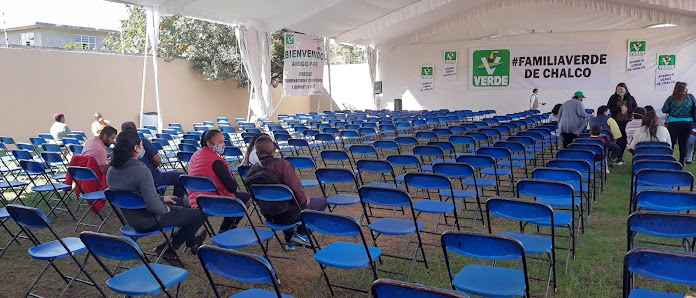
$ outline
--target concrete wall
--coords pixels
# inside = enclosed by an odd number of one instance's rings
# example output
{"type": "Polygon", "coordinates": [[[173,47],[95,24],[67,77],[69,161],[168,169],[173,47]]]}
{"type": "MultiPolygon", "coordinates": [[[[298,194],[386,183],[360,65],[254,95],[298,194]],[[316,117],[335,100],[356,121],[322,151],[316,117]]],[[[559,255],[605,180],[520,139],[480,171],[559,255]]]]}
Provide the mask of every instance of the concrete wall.
{"type": "MultiPolygon", "coordinates": [[[[0,135],[13,137],[20,141],[28,141],[29,137],[48,131],[53,122],[52,115],[58,112],[63,112],[71,129],[89,132],[94,112],[100,112],[118,128],[123,121],[139,121],[143,57],[80,52],[1,48],[0,56],[0,135]]],[[[165,126],[171,122],[179,122],[189,131],[195,121],[212,120],[219,116],[246,118],[249,94],[246,89],[236,89],[237,81],[231,80],[221,83],[206,80],[191,68],[190,62],[183,60],[169,62],[159,59],[160,95],[165,126]]],[[[286,97],[274,115],[288,113],[309,113],[310,97],[286,97]]],[[[148,63],[145,112],[156,111],[152,66],[148,63]]],[[[282,94],[282,85],[273,90],[275,104],[279,101],[282,94]]]]}

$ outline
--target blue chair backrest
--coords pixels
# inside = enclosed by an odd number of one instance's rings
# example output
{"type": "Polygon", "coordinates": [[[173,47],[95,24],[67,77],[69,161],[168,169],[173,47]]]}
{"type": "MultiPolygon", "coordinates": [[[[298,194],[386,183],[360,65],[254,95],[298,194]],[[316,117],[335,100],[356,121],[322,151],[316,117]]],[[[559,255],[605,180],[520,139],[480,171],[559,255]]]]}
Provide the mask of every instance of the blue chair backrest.
{"type": "Polygon", "coordinates": [[[427,143],[427,146],[436,146],[442,149],[442,151],[455,151],[454,145],[450,142],[446,141],[431,141],[427,143]]]}
{"type": "Polygon", "coordinates": [[[562,159],[558,159],[554,160],[547,161],[547,167],[551,168],[572,169],[577,171],[581,173],[587,173],[591,172],[591,165],[588,161],[584,160],[562,159]]]}
{"type": "Polygon", "coordinates": [[[416,284],[382,278],[374,282],[371,287],[372,297],[379,298],[403,298],[407,297],[420,298],[447,298],[449,297],[464,298],[470,297],[460,292],[427,286],[420,284],[416,284]]]}
{"type": "Polygon", "coordinates": [[[448,189],[452,188],[450,180],[446,176],[442,174],[430,173],[405,173],[404,180],[408,188],[409,187],[413,187],[423,189],[437,190],[448,189]]]}
{"type": "Polygon", "coordinates": [[[671,210],[676,212],[681,211],[687,211],[696,209],[696,193],[687,191],[649,190],[644,190],[638,193],[636,199],[636,203],[645,202],[650,203],[650,205],[663,206],[668,206],[671,210]]]}
{"type": "Polygon", "coordinates": [[[450,142],[455,145],[474,145],[475,141],[473,137],[464,135],[465,136],[450,136],[449,139],[450,142]]]}
{"type": "Polygon", "coordinates": [[[503,261],[504,260],[520,260],[524,258],[524,248],[520,242],[511,237],[492,234],[486,234],[477,232],[459,231],[447,231],[441,235],[441,246],[448,252],[452,252],[469,257],[479,259],[503,261]]]}
{"type": "Polygon", "coordinates": [[[185,140],[201,141],[200,140],[200,135],[194,134],[185,134],[181,137],[185,140]]]}
{"type": "Polygon", "coordinates": [[[658,146],[642,146],[640,147],[636,147],[634,154],[636,155],[641,154],[664,154],[668,155],[673,153],[672,149],[668,147],[658,146]]]}
{"type": "Polygon", "coordinates": [[[515,198],[508,198],[494,197],[487,200],[486,204],[488,213],[495,216],[512,220],[527,222],[536,222],[543,221],[554,222],[553,209],[548,205],[544,203],[531,200],[526,200],[515,198]]]}
{"type": "Polygon", "coordinates": [[[511,159],[512,154],[511,154],[510,150],[506,148],[494,147],[482,147],[477,149],[476,154],[479,155],[484,155],[489,156],[497,160],[500,159],[511,159]]]}
{"type": "Polygon", "coordinates": [[[58,146],[59,145],[46,143],[41,146],[45,152],[60,153],[61,153],[60,147],[58,146]]]}
{"type": "Polygon", "coordinates": [[[31,137],[30,140],[31,143],[36,146],[39,147],[47,142],[45,141],[47,140],[42,139],[44,138],[36,137],[31,137]]]}
{"type": "Polygon", "coordinates": [[[639,211],[633,213],[628,217],[627,226],[630,231],[637,232],[658,237],[671,238],[691,238],[696,237],[696,215],[683,213],[670,213],[646,211],[639,211]]]}
{"type": "Polygon", "coordinates": [[[358,155],[377,155],[376,150],[373,146],[367,145],[356,144],[351,146],[350,145],[349,151],[350,149],[351,154],[358,155]]]}
{"type": "Polygon", "coordinates": [[[45,173],[45,168],[43,164],[42,163],[30,160],[20,160],[20,165],[28,174],[33,176],[38,175],[44,175],[45,173]]]}
{"type": "Polygon", "coordinates": [[[20,160],[32,160],[33,158],[31,151],[21,149],[19,150],[12,150],[11,152],[15,159],[20,160]]]}
{"type": "Polygon", "coordinates": [[[437,163],[433,164],[433,172],[435,173],[444,175],[450,178],[463,178],[474,177],[474,169],[470,164],[465,163],[440,162],[442,163],[437,163]]]}
{"type": "Polygon", "coordinates": [[[97,176],[95,172],[90,168],[73,166],[69,166],[71,167],[68,167],[68,172],[73,179],[77,181],[93,181],[97,180],[97,176]]]}
{"type": "Polygon", "coordinates": [[[693,268],[696,268],[696,254],[691,253],[641,248],[630,250],[624,257],[624,297],[629,297],[628,291],[630,291],[632,285],[627,277],[629,272],[639,274],[651,278],[664,281],[689,285],[696,285],[696,274],[693,274],[693,268]]]}
{"type": "Polygon", "coordinates": [[[138,194],[133,192],[113,190],[114,189],[106,189],[105,192],[105,196],[112,205],[121,209],[135,210],[138,209],[146,209],[145,203],[142,197],[138,194]]]}
{"type": "MultiPolygon", "coordinates": [[[[580,172],[574,169],[558,168],[553,168],[550,167],[546,168],[535,168],[532,172],[532,178],[536,179],[553,181],[564,182],[571,184],[582,181],[582,176],[580,172]]],[[[579,189],[574,191],[580,191],[579,189]]]]}
{"type": "Polygon", "coordinates": [[[356,162],[357,168],[360,172],[379,173],[393,173],[393,168],[391,164],[387,161],[381,160],[359,160],[356,162]]]}
{"type": "Polygon", "coordinates": [[[404,146],[409,146],[416,145],[418,144],[418,140],[416,138],[412,137],[396,137],[395,140],[399,145],[404,146]]]}
{"type": "Polygon", "coordinates": [[[130,238],[105,234],[88,231],[80,232],[80,239],[87,249],[93,254],[97,256],[113,260],[124,261],[135,260],[142,259],[143,253],[139,246],[130,238]]]}
{"type": "Polygon", "coordinates": [[[50,163],[63,163],[62,155],[60,153],[52,152],[42,152],[41,155],[42,159],[47,162],[50,163]]]}
{"type": "Polygon", "coordinates": [[[544,180],[522,179],[517,182],[517,185],[518,194],[522,194],[534,197],[559,197],[574,198],[574,190],[570,184],[561,182],[544,180]]]}
{"type": "Polygon", "coordinates": [[[308,144],[307,140],[301,139],[290,139],[289,138],[288,143],[290,146],[303,147],[309,147],[309,142],[308,144]]]}
{"type": "MultiPolygon", "coordinates": [[[[511,141],[499,141],[494,144],[495,149],[496,148],[504,148],[508,149],[511,153],[520,153],[520,152],[524,153],[525,151],[525,146],[523,143],[511,141]]],[[[478,151],[477,149],[477,153],[478,155],[478,151]]],[[[480,148],[483,149],[485,148],[480,148]]]]}
{"type": "Polygon", "coordinates": [[[83,150],[83,145],[69,145],[70,150],[75,154],[81,154],[83,150]]]}
{"type": "Polygon", "coordinates": [[[602,154],[603,152],[603,146],[602,146],[595,144],[587,144],[573,143],[568,145],[568,149],[575,150],[586,150],[590,151],[596,155],[602,154]]]}
{"type": "Polygon", "coordinates": [[[636,148],[647,146],[648,147],[662,147],[671,148],[671,144],[666,142],[639,142],[638,144],[637,142],[636,148]]]}
{"type": "Polygon", "coordinates": [[[457,157],[457,163],[464,163],[468,164],[474,168],[484,168],[495,167],[496,163],[494,159],[490,156],[482,155],[464,155],[457,157]]]}
{"type": "Polygon", "coordinates": [[[184,143],[183,142],[178,145],[180,151],[183,151],[194,152],[198,149],[195,145],[184,143]]]}
{"type": "Polygon", "coordinates": [[[676,170],[682,170],[682,166],[679,162],[675,161],[664,161],[644,160],[633,163],[633,172],[636,173],[641,170],[646,169],[655,169],[676,170]]]}
{"type": "Polygon", "coordinates": [[[294,200],[296,200],[292,191],[288,186],[280,184],[273,184],[261,185],[258,184],[250,186],[250,190],[255,199],[263,201],[276,202],[294,200]]]}
{"type": "Polygon", "coordinates": [[[392,165],[405,167],[406,166],[420,166],[420,161],[417,156],[406,154],[399,154],[395,155],[391,155],[387,156],[387,161],[391,163],[392,165]]]}
{"type": "Polygon", "coordinates": [[[385,187],[363,186],[358,191],[360,197],[363,202],[376,205],[393,207],[408,206],[411,204],[411,197],[407,192],[401,189],[385,187]]]}
{"type": "Polygon", "coordinates": [[[18,224],[25,228],[33,229],[49,227],[51,224],[48,218],[42,211],[37,208],[14,204],[10,204],[6,206],[6,210],[13,219],[18,224]]]}
{"type": "Polygon", "coordinates": [[[523,144],[526,147],[530,147],[535,145],[535,141],[534,138],[527,136],[511,136],[506,139],[507,142],[515,142],[523,144]]]}
{"type": "Polygon", "coordinates": [[[557,152],[557,158],[560,159],[565,159],[584,160],[590,162],[591,164],[594,163],[595,154],[591,151],[587,150],[562,149],[557,152]]]}
{"type": "Polygon", "coordinates": [[[355,177],[352,171],[347,169],[341,168],[319,168],[315,171],[318,181],[325,183],[346,183],[350,182],[352,183],[356,182],[355,177]]]}
{"type": "Polygon", "coordinates": [[[301,212],[301,217],[302,221],[307,228],[313,231],[328,235],[352,237],[361,235],[361,227],[357,220],[351,216],[327,212],[315,211],[306,209],[301,212]]]}
{"type": "Polygon", "coordinates": [[[258,284],[275,284],[275,273],[267,260],[260,256],[214,246],[208,245],[203,245],[198,252],[200,261],[207,270],[221,277],[239,282],[258,284]]]}
{"type": "Polygon", "coordinates": [[[283,158],[292,164],[295,168],[300,169],[308,169],[316,167],[313,161],[310,157],[308,157],[289,156],[287,157],[283,158]]]}
{"type": "Polygon", "coordinates": [[[197,206],[206,214],[210,216],[233,217],[243,217],[247,215],[244,203],[237,198],[220,196],[201,195],[196,198],[197,206]]]}
{"type": "Polygon", "coordinates": [[[416,146],[413,148],[413,152],[416,156],[437,157],[442,157],[444,154],[443,149],[437,146],[425,145],[426,146],[420,145],[422,146],[416,146]]]}
{"type": "Polygon", "coordinates": [[[350,159],[348,155],[345,151],[341,150],[332,150],[329,149],[325,150],[321,150],[320,155],[323,160],[334,161],[349,161],[350,159]]]}
{"type": "Polygon", "coordinates": [[[601,146],[603,149],[605,145],[605,144],[603,140],[596,138],[579,138],[575,140],[574,143],[581,144],[593,144],[601,146]]]}
{"type": "Polygon", "coordinates": [[[243,154],[240,148],[236,147],[225,147],[224,149],[223,156],[228,157],[238,157],[243,156],[243,154]]]}
{"type": "Polygon", "coordinates": [[[182,162],[186,162],[186,163],[190,162],[191,159],[194,153],[195,152],[187,151],[179,151],[181,152],[177,152],[176,156],[178,157],[176,158],[182,162]]]}
{"type": "Polygon", "coordinates": [[[80,141],[78,139],[70,137],[66,137],[62,139],[63,144],[68,145],[80,145],[80,141]]]}
{"type": "Polygon", "coordinates": [[[374,146],[375,149],[386,150],[397,150],[399,149],[399,145],[398,143],[394,141],[382,140],[377,140],[379,141],[375,141],[374,146]]]}
{"type": "Polygon", "coordinates": [[[676,157],[672,154],[668,155],[648,155],[643,154],[639,155],[634,155],[632,161],[634,163],[641,160],[646,160],[665,161],[677,161],[676,157]]]}
{"type": "Polygon", "coordinates": [[[694,180],[692,172],[681,170],[671,170],[649,169],[644,169],[637,172],[635,177],[637,184],[645,184],[645,183],[653,185],[669,187],[693,187],[694,180]]]}
{"type": "Polygon", "coordinates": [[[186,190],[200,192],[216,192],[218,191],[214,181],[210,177],[186,175],[182,175],[178,177],[180,182],[186,190]]]}

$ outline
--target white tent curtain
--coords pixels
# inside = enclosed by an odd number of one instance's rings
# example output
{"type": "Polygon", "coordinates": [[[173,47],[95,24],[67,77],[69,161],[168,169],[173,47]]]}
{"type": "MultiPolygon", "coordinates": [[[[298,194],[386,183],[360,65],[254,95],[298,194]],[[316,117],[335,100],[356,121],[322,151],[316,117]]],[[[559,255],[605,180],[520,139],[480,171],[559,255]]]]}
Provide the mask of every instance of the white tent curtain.
{"type": "MultiPolygon", "coordinates": [[[[376,49],[371,46],[367,46],[366,49],[368,66],[369,70],[371,86],[373,86],[376,80],[377,70],[377,58],[378,54],[376,49]]],[[[373,93],[374,109],[380,109],[381,105],[379,99],[379,95],[373,93]]]]}
{"type": "Polygon", "coordinates": [[[143,127],[143,117],[145,96],[146,78],[146,74],[147,56],[149,55],[148,48],[148,41],[152,51],[153,63],[154,82],[157,111],[157,127],[160,132],[163,128],[163,118],[159,90],[159,81],[158,68],[157,53],[160,29],[160,15],[158,7],[146,6],[146,37],[145,46],[141,96],[140,115],[140,127],[143,127]]]}
{"type": "Polygon", "coordinates": [[[249,79],[251,83],[250,99],[249,104],[254,115],[249,120],[264,119],[271,116],[272,112],[272,98],[270,86],[271,74],[271,60],[270,49],[271,41],[269,33],[255,30],[245,26],[237,26],[235,30],[238,46],[240,50],[241,57],[249,79]]]}
{"type": "MultiPolygon", "coordinates": [[[[331,77],[331,58],[330,60],[331,53],[331,49],[330,44],[331,38],[327,37],[325,37],[325,53],[327,70],[328,80],[328,92],[329,94],[328,99],[329,101],[330,111],[333,111],[333,105],[331,77]]],[[[317,111],[318,113],[320,104],[318,104],[317,111]]]]}

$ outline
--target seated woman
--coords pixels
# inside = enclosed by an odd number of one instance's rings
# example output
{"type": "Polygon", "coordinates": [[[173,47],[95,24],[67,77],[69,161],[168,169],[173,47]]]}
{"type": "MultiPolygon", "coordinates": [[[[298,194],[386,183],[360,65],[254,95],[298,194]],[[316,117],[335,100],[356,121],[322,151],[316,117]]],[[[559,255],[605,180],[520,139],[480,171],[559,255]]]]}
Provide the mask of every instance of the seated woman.
{"type": "Polygon", "coordinates": [[[636,145],[641,142],[663,142],[671,144],[671,138],[668,129],[663,126],[659,126],[658,118],[655,112],[647,111],[642,120],[642,125],[635,133],[628,148],[631,153],[636,149],[636,145]]]}
{"type": "MultiPolygon", "coordinates": [[[[231,174],[230,169],[226,161],[221,156],[225,149],[224,136],[218,129],[213,129],[205,132],[201,138],[201,149],[194,153],[189,163],[189,175],[210,177],[213,180],[221,196],[236,197],[247,204],[251,196],[247,193],[238,191],[238,185],[235,179],[231,174]]],[[[219,233],[223,232],[235,227],[242,218],[225,218],[222,223],[219,229],[219,233]]],[[[189,191],[189,203],[192,208],[198,208],[196,200],[200,194],[218,195],[213,192],[199,192],[189,191]]]]}
{"type": "MultiPolygon", "coordinates": [[[[172,196],[160,196],[157,192],[152,176],[149,170],[139,159],[145,152],[140,138],[136,131],[127,130],[120,133],[117,137],[110,169],[107,173],[107,181],[110,189],[133,192],[137,193],[144,199],[147,210],[120,210],[126,222],[138,232],[150,232],[156,230],[158,223],[162,228],[176,226],[172,233],[172,247],[167,248],[164,256],[173,257],[173,250],[177,249],[184,243],[190,248],[192,253],[196,254],[199,246],[203,243],[207,234],[204,229],[196,233],[205,221],[203,214],[198,210],[176,206],[172,196]],[[152,214],[156,215],[157,221],[153,218],[152,214]]],[[[160,253],[166,246],[166,242],[156,247],[155,252],[160,253]]]]}

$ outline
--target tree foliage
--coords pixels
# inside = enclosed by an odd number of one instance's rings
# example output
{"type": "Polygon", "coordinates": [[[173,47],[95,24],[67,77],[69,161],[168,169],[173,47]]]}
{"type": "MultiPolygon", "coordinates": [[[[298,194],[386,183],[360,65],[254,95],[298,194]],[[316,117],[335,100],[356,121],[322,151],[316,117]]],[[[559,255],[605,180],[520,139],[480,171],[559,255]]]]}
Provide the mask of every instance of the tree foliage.
{"type": "MultiPolygon", "coordinates": [[[[176,15],[176,16],[161,18],[158,55],[167,58],[181,57],[192,61],[195,70],[210,80],[222,82],[230,78],[237,80],[239,88],[246,88],[248,84],[248,78],[244,70],[234,31],[235,27],[226,25],[176,15]]],[[[146,10],[140,6],[128,5],[129,17],[122,25],[122,33],[112,33],[104,41],[102,51],[115,52],[122,52],[135,54],[144,52],[146,35],[146,10]]],[[[283,36],[282,31],[272,32],[272,77],[276,80],[282,80],[283,62],[283,36]]]]}
{"type": "Polygon", "coordinates": [[[367,63],[366,53],[366,49],[358,46],[344,44],[332,43],[331,46],[331,64],[356,64],[367,63]]]}

